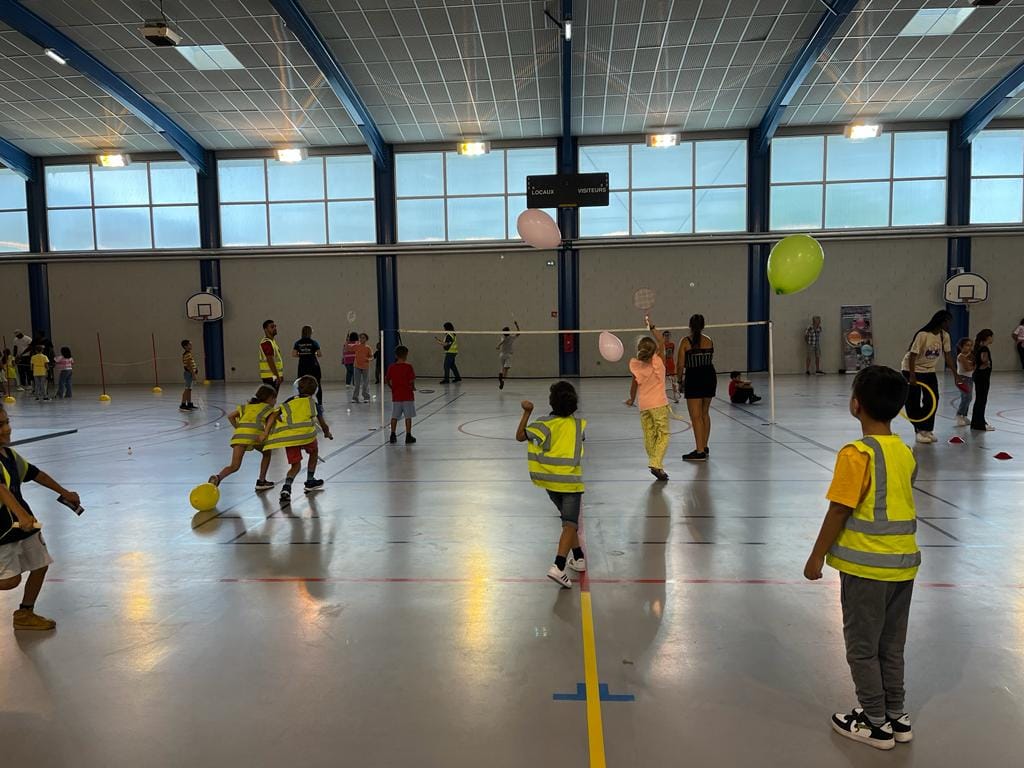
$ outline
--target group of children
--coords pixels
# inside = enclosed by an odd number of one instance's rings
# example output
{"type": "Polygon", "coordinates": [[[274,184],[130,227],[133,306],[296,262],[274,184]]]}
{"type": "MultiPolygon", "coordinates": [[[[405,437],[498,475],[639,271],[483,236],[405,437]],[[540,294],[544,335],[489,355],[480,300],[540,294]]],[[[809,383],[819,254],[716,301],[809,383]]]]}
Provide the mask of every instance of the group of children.
{"type": "MultiPolygon", "coordinates": [[[[57,399],[72,398],[72,374],[74,362],[70,348],[66,346],[61,347],[60,354],[51,359],[46,355],[44,345],[35,345],[33,353],[29,359],[32,377],[32,391],[36,401],[50,401],[49,379],[51,370],[57,374],[56,390],[54,395],[57,399]]],[[[0,371],[3,375],[4,397],[13,397],[16,391],[27,391],[19,383],[17,365],[17,357],[11,349],[4,347],[0,361],[0,371]]]]}

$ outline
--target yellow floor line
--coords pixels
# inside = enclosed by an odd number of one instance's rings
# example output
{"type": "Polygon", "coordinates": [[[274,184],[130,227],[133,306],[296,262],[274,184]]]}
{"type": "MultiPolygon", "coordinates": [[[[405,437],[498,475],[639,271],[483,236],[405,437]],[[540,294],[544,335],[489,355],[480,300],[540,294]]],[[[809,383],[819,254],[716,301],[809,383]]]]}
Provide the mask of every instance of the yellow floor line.
{"type": "Polygon", "coordinates": [[[583,591],[580,595],[581,601],[587,716],[590,762],[590,768],[605,768],[606,764],[602,717],[599,687],[599,679],[596,654],[596,645],[590,592],[583,591]]]}

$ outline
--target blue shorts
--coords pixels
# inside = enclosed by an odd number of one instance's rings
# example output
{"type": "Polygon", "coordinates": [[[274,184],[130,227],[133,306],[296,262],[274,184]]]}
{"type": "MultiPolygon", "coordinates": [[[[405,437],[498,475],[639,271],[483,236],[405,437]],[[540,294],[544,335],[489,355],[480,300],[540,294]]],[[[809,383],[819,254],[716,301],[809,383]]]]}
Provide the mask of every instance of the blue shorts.
{"type": "Polygon", "coordinates": [[[186,389],[191,389],[193,385],[194,381],[194,375],[192,371],[186,370],[184,372],[184,383],[186,389]]]}
{"type": "Polygon", "coordinates": [[[403,418],[413,418],[416,416],[415,401],[393,401],[392,412],[391,418],[397,420],[403,418]]]}

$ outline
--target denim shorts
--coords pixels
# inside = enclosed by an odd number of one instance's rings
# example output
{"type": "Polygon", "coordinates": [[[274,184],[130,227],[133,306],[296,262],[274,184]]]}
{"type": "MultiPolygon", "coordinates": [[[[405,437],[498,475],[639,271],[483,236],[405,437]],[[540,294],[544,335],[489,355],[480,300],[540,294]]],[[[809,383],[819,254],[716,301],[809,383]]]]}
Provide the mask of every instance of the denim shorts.
{"type": "Polygon", "coordinates": [[[578,527],[578,523],[581,509],[582,492],[560,492],[547,490],[549,497],[559,510],[561,519],[564,524],[578,527]]]}
{"type": "Polygon", "coordinates": [[[186,370],[184,372],[184,383],[186,389],[191,389],[193,385],[194,381],[194,375],[192,371],[186,370]]]}
{"type": "Polygon", "coordinates": [[[416,416],[415,401],[393,401],[391,418],[397,420],[403,418],[413,418],[416,416]]]}

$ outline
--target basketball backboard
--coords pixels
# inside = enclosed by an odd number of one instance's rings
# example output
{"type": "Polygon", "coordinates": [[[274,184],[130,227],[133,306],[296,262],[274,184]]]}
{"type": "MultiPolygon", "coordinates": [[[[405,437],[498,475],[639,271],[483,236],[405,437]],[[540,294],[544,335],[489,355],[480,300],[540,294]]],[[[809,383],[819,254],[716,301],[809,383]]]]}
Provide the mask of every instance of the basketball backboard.
{"type": "Polygon", "coordinates": [[[944,295],[946,303],[967,305],[981,302],[987,300],[989,289],[988,282],[981,276],[975,273],[967,272],[961,272],[946,280],[944,295]]]}
{"type": "Polygon", "coordinates": [[[202,322],[208,322],[222,319],[224,315],[222,299],[217,295],[207,292],[201,292],[193,295],[186,301],[186,315],[190,319],[202,322]]]}

